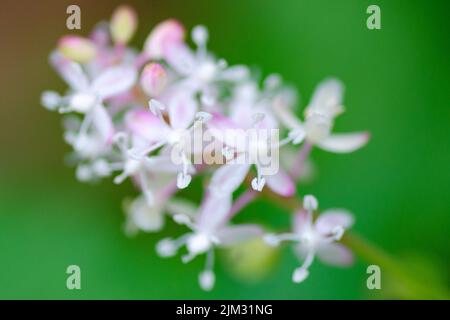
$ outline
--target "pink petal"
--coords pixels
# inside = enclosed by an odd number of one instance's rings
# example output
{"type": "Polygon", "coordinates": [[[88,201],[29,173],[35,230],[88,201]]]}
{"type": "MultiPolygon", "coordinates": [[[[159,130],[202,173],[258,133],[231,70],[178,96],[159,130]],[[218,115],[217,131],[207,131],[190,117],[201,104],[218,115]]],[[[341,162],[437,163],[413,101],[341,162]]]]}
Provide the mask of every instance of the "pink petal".
{"type": "Polygon", "coordinates": [[[132,132],[135,135],[142,138],[148,142],[152,143],[161,141],[165,138],[170,129],[157,117],[149,111],[145,109],[135,109],[128,112],[125,117],[125,122],[126,128],[132,132]]]}
{"type": "Polygon", "coordinates": [[[136,81],[137,77],[137,73],[135,69],[131,67],[120,66],[116,66],[108,69],[99,75],[95,80],[92,86],[92,90],[103,99],[107,98],[123,93],[132,88],[136,81]]]}
{"type": "Polygon", "coordinates": [[[243,242],[248,241],[252,239],[260,236],[264,233],[260,226],[252,224],[245,224],[241,225],[224,227],[218,230],[217,237],[219,238],[220,244],[225,246],[243,242]]]}
{"type": "Polygon", "coordinates": [[[280,195],[285,197],[289,197],[296,193],[296,187],[293,181],[287,173],[282,169],[280,167],[278,173],[274,175],[269,175],[265,177],[268,186],[271,190],[280,195]]]}
{"type": "Polygon", "coordinates": [[[164,58],[168,50],[173,46],[180,45],[184,41],[185,31],[181,23],[173,19],[171,19],[162,22],[155,27],[148,37],[144,45],[144,50],[149,57],[156,59],[164,58]]]}
{"type": "Polygon", "coordinates": [[[368,141],[370,137],[369,133],[363,132],[361,133],[332,134],[324,140],[318,143],[318,146],[325,150],[332,152],[339,153],[345,153],[352,152],[360,148],[365,145],[368,141]]]}
{"type": "Polygon", "coordinates": [[[325,263],[330,265],[341,266],[348,266],[352,264],[354,260],[352,252],[347,248],[343,245],[339,243],[330,243],[320,247],[317,251],[317,255],[320,260],[325,263]]]}
{"type": "Polygon", "coordinates": [[[171,127],[175,129],[187,129],[193,122],[197,109],[197,104],[191,94],[183,92],[180,92],[171,97],[168,105],[168,109],[171,127]]]}
{"type": "Polygon", "coordinates": [[[164,68],[160,64],[156,63],[151,63],[147,65],[143,69],[140,80],[140,84],[142,88],[146,94],[152,97],[158,96],[162,92],[166,85],[167,81],[167,74],[164,68]]]}
{"type": "Polygon", "coordinates": [[[215,138],[226,146],[232,147],[237,149],[237,151],[243,151],[247,137],[246,131],[240,127],[234,122],[220,113],[214,112],[212,114],[212,118],[208,121],[207,125],[210,132],[215,138]]]}
{"type": "Polygon", "coordinates": [[[353,225],[354,221],[352,214],[345,210],[341,209],[331,209],[323,212],[317,219],[315,223],[315,228],[320,234],[325,235],[332,233],[336,227],[340,226],[345,229],[349,228],[353,225]]]}
{"type": "Polygon", "coordinates": [[[209,187],[211,191],[220,194],[230,194],[234,192],[243,182],[250,168],[250,164],[225,164],[215,171],[211,179],[209,187]]]}

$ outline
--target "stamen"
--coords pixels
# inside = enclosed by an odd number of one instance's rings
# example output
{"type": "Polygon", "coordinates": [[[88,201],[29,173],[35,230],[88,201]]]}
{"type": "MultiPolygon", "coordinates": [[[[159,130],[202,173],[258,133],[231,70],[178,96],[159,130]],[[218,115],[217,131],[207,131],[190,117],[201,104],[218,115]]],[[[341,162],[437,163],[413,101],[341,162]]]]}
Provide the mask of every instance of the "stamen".
{"type": "Polygon", "coordinates": [[[214,259],[214,252],[212,249],[207,252],[206,262],[204,270],[199,274],[199,284],[202,289],[206,291],[210,291],[214,286],[215,280],[215,275],[213,271],[214,259]]]}
{"type": "Polygon", "coordinates": [[[252,187],[255,191],[257,191],[261,192],[264,186],[266,181],[264,177],[263,178],[260,172],[260,169],[258,165],[256,165],[257,175],[258,176],[254,178],[251,183],[252,187]]]}
{"type": "Polygon", "coordinates": [[[284,234],[278,234],[280,235],[272,234],[268,234],[263,237],[264,241],[269,245],[275,247],[279,245],[282,241],[300,241],[299,236],[296,234],[290,233],[286,233],[284,234]]]}
{"type": "Polygon", "coordinates": [[[196,227],[188,216],[184,214],[177,214],[173,216],[173,220],[178,224],[185,225],[189,227],[190,229],[195,230],[196,228],[196,227]]]}
{"type": "Polygon", "coordinates": [[[171,257],[175,255],[180,247],[185,244],[188,235],[184,235],[179,238],[175,240],[169,239],[171,238],[166,238],[159,241],[156,246],[156,250],[158,254],[162,257],[171,257]]]}
{"type": "Polygon", "coordinates": [[[307,255],[303,263],[299,268],[295,269],[292,278],[293,282],[298,283],[302,282],[303,281],[308,277],[309,273],[308,269],[311,265],[314,259],[315,254],[314,250],[310,250],[307,255]]]}

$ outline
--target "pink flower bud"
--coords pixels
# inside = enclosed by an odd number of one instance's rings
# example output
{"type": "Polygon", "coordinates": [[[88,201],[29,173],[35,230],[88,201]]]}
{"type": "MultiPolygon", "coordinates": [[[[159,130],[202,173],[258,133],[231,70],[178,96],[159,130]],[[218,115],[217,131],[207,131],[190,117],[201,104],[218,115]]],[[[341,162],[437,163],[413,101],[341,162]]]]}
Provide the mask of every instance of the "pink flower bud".
{"type": "Polygon", "coordinates": [[[150,57],[155,59],[159,59],[164,57],[167,52],[172,46],[181,44],[184,41],[185,31],[181,23],[174,19],[170,19],[162,22],[155,27],[149,35],[146,40],[144,46],[144,52],[150,57]]]}
{"type": "Polygon", "coordinates": [[[58,49],[63,56],[71,60],[82,63],[87,62],[95,57],[96,53],[96,48],[93,42],[89,39],[78,36],[72,35],[68,35],[61,38],[58,44],[58,49]]]}
{"type": "Polygon", "coordinates": [[[111,19],[110,28],[111,34],[113,41],[117,44],[126,44],[131,38],[135,32],[137,27],[137,16],[135,11],[130,6],[126,5],[120,5],[114,12],[111,19]]]}
{"type": "Polygon", "coordinates": [[[150,63],[144,67],[140,80],[140,84],[145,93],[152,97],[157,96],[163,91],[167,83],[167,74],[164,68],[160,64],[156,63],[150,63]]]}

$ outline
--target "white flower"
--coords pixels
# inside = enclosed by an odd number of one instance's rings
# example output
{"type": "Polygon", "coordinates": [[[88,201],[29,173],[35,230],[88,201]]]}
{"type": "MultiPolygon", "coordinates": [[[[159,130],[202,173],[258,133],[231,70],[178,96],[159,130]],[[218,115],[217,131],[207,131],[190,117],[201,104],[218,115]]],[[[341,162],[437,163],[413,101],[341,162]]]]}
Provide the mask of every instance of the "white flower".
{"type": "Polygon", "coordinates": [[[194,170],[190,160],[191,150],[189,141],[194,130],[208,120],[208,114],[204,112],[196,112],[197,108],[196,102],[182,91],[168,98],[168,108],[159,101],[153,99],[149,102],[149,106],[154,116],[147,114],[141,118],[139,128],[133,124],[133,130],[141,132],[147,141],[140,145],[131,149],[130,152],[131,156],[136,159],[141,159],[150,153],[164,147],[168,147],[161,152],[170,156],[171,163],[176,163],[172,157],[175,154],[180,160],[181,165],[179,167],[177,179],[177,186],[181,189],[186,188],[192,179],[190,173],[194,170]],[[167,108],[168,123],[162,114],[167,108]],[[145,131],[144,127],[149,129],[145,131]]]}
{"type": "Polygon", "coordinates": [[[344,210],[340,209],[333,209],[323,212],[313,223],[313,211],[317,209],[318,203],[315,197],[309,195],[304,197],[304,209],[297,212],[294,218],[293,229],[293,233],[278,234],[267,234],[264,238],[267,243],[276,247],[282,241],[293,241],[299,243],[295,246],[295,250],[300,259],[303,260],[303,264],[294,270],[292,280],[297,283],[301,282],[307,278],[309,273],[308,269],[317,255],[320,260],[328,264],[342,266],[347,265],[352,263],[353,259],[352,253],[342,244],[336,243],[342,236],[345,230],[353,224],[353,218],[351,214],[344,210]]]}
{"type": "Polygon", "coordinates": [[[203,254],[207,254],[207,259],[205,269],[200,275],[199,282],[203,289],[207,290],[211,289],[214,281],[213,267],[214,253],[214,248],[227,246],[246,241],[251,239],[260,235],[262,231],[259,226],[250,224],[234,226],[229,226],[228,222],[230,218],[231,199],[231,195],[219,195],[211,193],[205,197],[200,208],[193,218],[186,214],[177,214],[173,216],[175,222],[188,226],[192,230],[175,240],[167,238],[160,241],[157,245],[157,251],[160,256],[167,257],[175,255],[180,247],[186,246],[188,253],[182,257],[183,262],[189,262],[198,255],[203,254]]]}
{"type": "Polygon", "coordinates": [[[98,132],[106,144],[110,142],[114,133],[114,127],[111,119],[103,103],[108,98],[115,96],[128,90],[134,85],[137,76],[134,68],[122,66],[117,66],[106,69],[94,79],[90,81],[82,69],[81,65],[66,59],[56,52],[51,57],[51,61],[56,69],[60,74],[70,87],[69,95],[61,96],[54,92],[45,91],[42,97],[42,102],[45,107],[52,110],[57,109],[62,113],[71,112],[77,112],[85,115],[85,117],[79,131],[78,136],[82,140],[93,125],[98,132]]]}
{"type": "Polygon", "coordinates": [[[338,153],[343,153],[355,151],[365,145],[369,139],[369,134],[365,132],[336,134],[331,133],[334,123],[334,118],[344,111],[342,104],[343,87],[340,81],[332,78],[321,83],[316,89],[309,105],[305,111],[305,122],[302,122],[291,113],[291,110],[285,107],[280,107],[276,109],[276,113],[285,126],[291,130],[290,135],[296,144],[301,143],[304,139],[308,142],[328,151],[338,153]]]}

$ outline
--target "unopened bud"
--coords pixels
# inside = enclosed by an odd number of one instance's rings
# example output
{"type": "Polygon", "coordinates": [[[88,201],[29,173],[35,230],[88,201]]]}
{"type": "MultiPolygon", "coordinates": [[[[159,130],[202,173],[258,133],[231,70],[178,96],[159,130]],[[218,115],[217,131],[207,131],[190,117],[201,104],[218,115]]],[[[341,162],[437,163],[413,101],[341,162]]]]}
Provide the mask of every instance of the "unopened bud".
{"type": "Polygon", "coordinates": [[[137,17],[136,13],[130,6],[126,5],[120,5],[114,12],[111,19],[110,28],[112,38],[115,43],[120,44],[125,44],[129,42],[136,30],[137,26],[137,17]]]}
{"type": "Polygon", "coordinates": [[[162,22],[155,27],[149,35],[146,40],[144,46],[144,52],[150,57],[154,59],[159,59],[163,57],[166,52],[171,46],[176,45],[184,41],[185,31],[182,25],[177,20],[171,19],[162,22]]]}
{"type": "Polygon", "coordinates": [[[159,95],[164,89],[167,83],[167,74],[164,68],[160,64],[156,63],[150,63],[144,67],[140,80],[140,84],[142,88],[146,94],[153,97],[159,95]]]}
{"type": "Polygon", "coordinates": [[[63,37],[58,44],[58,49],[63,56],[71,60],[82,63],[87,62],[94,58],[96,53],[96,48],[94,44],[91,40],[78,36],[71,35],[63,37]]]}

